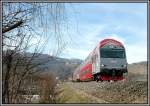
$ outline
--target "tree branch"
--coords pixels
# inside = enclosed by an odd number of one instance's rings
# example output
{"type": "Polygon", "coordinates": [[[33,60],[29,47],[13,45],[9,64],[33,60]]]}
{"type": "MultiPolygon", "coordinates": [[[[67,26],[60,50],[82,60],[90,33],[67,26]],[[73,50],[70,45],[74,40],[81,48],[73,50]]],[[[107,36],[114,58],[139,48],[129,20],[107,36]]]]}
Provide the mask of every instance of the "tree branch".
{"type": "Polygon", "coordinates": [[[18,27],[23,24],[23,21],[21,20],[17,22],[7,28],[3,28],[2,31],[2,33],[5,33],[18,27]]]}

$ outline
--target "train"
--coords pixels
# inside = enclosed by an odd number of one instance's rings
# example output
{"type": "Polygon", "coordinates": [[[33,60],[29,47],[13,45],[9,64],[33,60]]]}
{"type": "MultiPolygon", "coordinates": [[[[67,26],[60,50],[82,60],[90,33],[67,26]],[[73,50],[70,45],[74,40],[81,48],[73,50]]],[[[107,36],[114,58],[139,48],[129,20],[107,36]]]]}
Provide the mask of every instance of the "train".
{"type": "Polygon", "coordinates": [[[119,81],[125,79],[127,79],[126,78],[128,74],[127,65],[126,50],[123,44],[119,41],[115,39],[110,38],[106,38],[106,39],[101,40],[97,46],[95,48],[81,64],[76,68],[72,74],[72,81],[108,81],[119,81]]]}

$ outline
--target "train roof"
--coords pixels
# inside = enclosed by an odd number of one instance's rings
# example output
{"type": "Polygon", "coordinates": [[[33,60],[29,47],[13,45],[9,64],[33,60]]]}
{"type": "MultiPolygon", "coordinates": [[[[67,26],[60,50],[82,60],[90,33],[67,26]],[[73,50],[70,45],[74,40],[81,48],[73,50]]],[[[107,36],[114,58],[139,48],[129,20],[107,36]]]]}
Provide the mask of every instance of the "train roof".
{"type": "Polygon", "coordinates": [[[109,39],[102,39],[104,40],[100,41],[99,46],[99,48],[101,48],[105,45],[109,43],[111,43],[119,46],[123,48],[124,48],[123,44],[120,42],[114,39],[107,38],[109,39]]]}
{"type": "Polygon", "coordinates": [[[122,48],[124,48],[123,44],[120,42],[114,39],[110,38],[106,38],[106,39],[101,40],[99,44],[99,45],[96,46],[92,52],[89,52],[91,53],[87,56],[89,57],[90,55],[90,57],[95,54],[96,49],[102,48],[104,46],[109,43],[111,43],[115,45],[120,46],[122,48]]]}

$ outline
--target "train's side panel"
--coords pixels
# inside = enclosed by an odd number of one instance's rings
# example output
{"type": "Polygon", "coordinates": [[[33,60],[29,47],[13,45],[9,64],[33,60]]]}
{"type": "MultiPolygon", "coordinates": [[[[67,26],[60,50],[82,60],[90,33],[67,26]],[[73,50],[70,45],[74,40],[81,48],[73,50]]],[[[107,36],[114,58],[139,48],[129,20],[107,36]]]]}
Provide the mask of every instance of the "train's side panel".
{"type": "Polygon", "coordinates": [[[87,64],[82,68],[80,70],[80,74],[79,77],[80,75],[80,80],[83,81],[88,81],[92,80],[92,64],[87,64]]]}

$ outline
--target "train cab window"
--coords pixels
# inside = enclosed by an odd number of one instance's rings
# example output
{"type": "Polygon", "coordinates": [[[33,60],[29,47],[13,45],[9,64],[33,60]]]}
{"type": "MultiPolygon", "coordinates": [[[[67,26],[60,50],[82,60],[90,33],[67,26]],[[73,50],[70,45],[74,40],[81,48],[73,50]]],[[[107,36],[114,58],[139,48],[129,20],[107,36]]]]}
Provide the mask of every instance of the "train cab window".
{"type": "Polygon", "coordinates": [[[125,50],[123,49],[100,49],[100,54],[102,58],[125,58],[125,50]]]}

